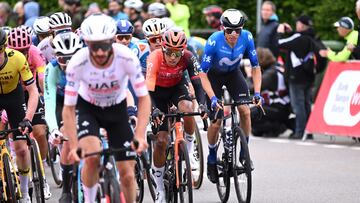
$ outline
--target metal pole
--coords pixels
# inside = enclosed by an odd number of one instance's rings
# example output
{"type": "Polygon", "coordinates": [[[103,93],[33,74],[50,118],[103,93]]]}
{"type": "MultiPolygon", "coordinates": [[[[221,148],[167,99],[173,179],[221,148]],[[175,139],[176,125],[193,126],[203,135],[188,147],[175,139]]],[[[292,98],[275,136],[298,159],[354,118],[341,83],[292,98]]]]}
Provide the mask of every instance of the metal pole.
{"type": "Polygon", "coordinates": [[[257,6],[256,21],[256,33],[258,34],[260,32],[261,24],[261,12],[262,0],[257,0],[257,6]]]}

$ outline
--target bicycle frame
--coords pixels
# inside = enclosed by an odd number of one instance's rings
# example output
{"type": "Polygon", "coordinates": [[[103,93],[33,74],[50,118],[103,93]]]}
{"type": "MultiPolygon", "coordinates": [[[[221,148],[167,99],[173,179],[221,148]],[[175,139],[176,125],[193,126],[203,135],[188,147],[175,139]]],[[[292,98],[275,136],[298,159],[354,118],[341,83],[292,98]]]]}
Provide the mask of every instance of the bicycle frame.
{"type": "Polygon", "coordinates": [[[183,135],[184,132],[181,120],[179,121],[177,120],[178,118],[176,119],[175,128],[175,134],[174,147],[174,151],[175,163],[176,169],[175,167],[176,175],[176,186],[178,189],[180,184],[179,177],[179,173],[178,169],[179,169],[178,163],[179,159],[179,146],[180,142],[185,141],[183,135]]]}
{"type": "MultiPolygon", "coordinates": [[[[1,157],[0,161],[1,177],[3,189],[3,194],[5,198],[5,201],[9,200],[8,199],[6,191],[6,187],[5,187],[7,183],[5,182],[5,178],[4,169],[3,171],[4,165],[3,160],[2,158],[4,154],[7,154],[10,158],[10,162],[11,166],[13,169],[14,171],[14,165],[12,159],[12,155],[11,157],[10,153],[7,148],[6,143],[6,139],[1,139],[0,142],[0,146],[1,150],[0,155],[1,157]]],[[[17,190],[21,198],[22,196],[20,188],[19,179],[18,181],[18,177],[15,173],[15,182],[17,190]]]]}

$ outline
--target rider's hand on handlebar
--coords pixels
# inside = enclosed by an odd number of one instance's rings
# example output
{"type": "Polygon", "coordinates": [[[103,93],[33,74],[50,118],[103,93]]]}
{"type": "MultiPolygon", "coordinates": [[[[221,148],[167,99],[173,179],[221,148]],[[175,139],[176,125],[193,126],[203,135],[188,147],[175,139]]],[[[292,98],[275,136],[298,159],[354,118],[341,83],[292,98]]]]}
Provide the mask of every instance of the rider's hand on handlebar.
{"type": "Polygon", "coordinates": [[[58,129],[54,129],[50,134],[49,139],[49,143],[50,143],[55,146],[61,144],[61,139],[63,136],[63,135],[58,129]]]}
{"type": "Polygon", "coordinates": [[[20,132],[23,134],[30,133],[32,132],[32,125],[30,120],[26,118],[24,118],[24,120],[19,123],[19,127],[18,127],[20,132]]]}
{"type": "Polygon", "coordinates": [[[153,110],[152,115],[152,119],[155,125],[156,128],[159,125],[161,125],[164,118],[164,113],[162,112],[157,108],[153,110]]]}
{"type": "Polygon", "coordinates": [[[139,138],[141,139],[138,138],[142,136],[137,136],[136,138],[131,144],[132,149],[138,154],[140,154],[145,151],[146,151],[146,150],[148,146],[148,145],[147,141],[143,138],[139,138]]]}
{"type": "Polygon", "coordinates": [[[208,110],[206,105],[204,104],[200,104],[198,110],[199,113],[201,113],[201,117],[202,119],[206,119],[208,116],[208,110]]]}
{"type": "Polygon", "coordinates": [[[253,103],[258,106],[261,106],[264,101],[263,97],[261,96],[259,92],[255,92],[253,99],[253,103]]]}
{"type": "Polygon", "coordinates": [[[220,100],[219,100],[215,95],[211,97],[211,109],[215,110],[219,109],[223,109],[222,105],[222,101],[220,100]]]}
{"type": "MultiPolygon", "coordinates": [[[[80,158],[78,154],[78,148],[74,148],[76,149],[71,149],[69,152],[68,157],[67,157],[70,162],[73,163],[78,163],[80,162],[80,158]]],[[[83,150],[80,150],[80,152],[81,154],[83,150]]]]}

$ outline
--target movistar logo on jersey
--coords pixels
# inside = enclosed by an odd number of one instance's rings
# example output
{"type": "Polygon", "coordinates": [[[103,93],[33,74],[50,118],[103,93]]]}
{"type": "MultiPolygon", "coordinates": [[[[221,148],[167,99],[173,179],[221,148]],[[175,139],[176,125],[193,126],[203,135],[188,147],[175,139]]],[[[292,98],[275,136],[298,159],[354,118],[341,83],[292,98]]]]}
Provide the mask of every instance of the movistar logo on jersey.
{"type": "Polygon", "coordinates": [[[231,60],[227,57],[221,58],[219,61],[219,65],[221,66],[225,65],[230,66],[232,66],[237,63],[242,59],[243,55],[241,54],[240,53],[239,58],[238,56],[235,60],[231,60]]]}

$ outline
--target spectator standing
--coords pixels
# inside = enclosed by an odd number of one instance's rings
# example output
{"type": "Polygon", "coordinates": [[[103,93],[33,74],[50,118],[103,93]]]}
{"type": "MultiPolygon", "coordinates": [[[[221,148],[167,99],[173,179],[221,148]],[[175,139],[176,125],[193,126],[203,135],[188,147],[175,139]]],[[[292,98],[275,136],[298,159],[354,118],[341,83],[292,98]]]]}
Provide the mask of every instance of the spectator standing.
{"type": "Polygon", "coordinates": [[[170,17],[175,23],[175,24],[183,29],[187,37],[190,37],[189,25],[190,13],[189,7],[187,5],[178,3],[178,1],[176,0],[168,0],[166,4],[166,8],[168,9],[170,13],[170,17]]]}
{"type": "Polygon", "coordinates": [[[279,53],[279,49],[277,45],[278,37],[277,32],[277,28],[279,24],[278,21],[279,21],[278,17],[275,12],[276,12],[276,8],[275,4],[271,1],[264,1],[262,5],[261,12],[262,24],[259,32],[257,35],[257,44],[256,42],[257,47],[268,48],[269,48],[275,57],[276,58],[277,58],[279,53]]]}
{"type": "MultiPolygon", "coordinates": [[[[352,56],[353,54],[354,59],[359,60],[360,60],[360,35],[358,34],[358,41],[357,46],[348,46],[348,47],[352,52],[352,56]]],[[[358,0],[356,3],[355,9],[356,11],[357,16],[359,20],[360,23],[360,1],[360,0],[358,0]]],[[[358,32],[359,34],[360,32],[360,24],[358,26],[358,32]]]]}
{"type": "Polygon", "coordinates": [[[143,8],[143,2],[140,0],[126,0],[124,3],[124,11],[128,16],[130,21],[134,27],[134,32],[133,36],[137,38],[142,39],[144,38],[144,33],[143,35],[142,28],[143,20],[141,16],[142,6],[143,8]]]}
{"type": "Polygon", "coordinates": [[[24,24],[25,22],[24,7],[24,3],[23,1],[19,1],[14,5],[13,9],[13,13],[16,20],[16,25],[19,26],[24,24]]]}
{"type": "Polygon", "coordinates": [[[148,12],[149,18],[161,18],[168,17],[167,15],[168,13],[166,8],[164,4],[162,3],[154,2],[156,3],[151,3],[148,7],[148,12]]]}
{"type": "Polygon", "coordinates": [[[107,14],[112,17],[115,21],[123,20],[127,20],[128,18],[128,16],[123,12],[122,11],[123,7],[122,2],[121,0],[109,0],[108,3],[108,10],[107,14]]]}
{"type": "Polygon", "coordinates": [[[80,27],[81,24],[84,19],[85,13],[87,12],[86,9],[81,8],[81,4],[80,0],[64,0],[64,12],[68,14],[71,17],[72,21],[72,30],[75,30],[80,27]]]}
{"type": "Polygon", "coordinates": [[[150,4],[151,3],[144,3],[142,9],[141,14],[140,14],[144,22],[150,18],[148,12],[148,8],[150,4]]]}
{"type": "Polygon", "coordinates": [[[35,20],[39,17],[40,13],[40,7],[39,3],[32,1],[25,3],[23,7],[24,9],[25,22],[25,26],[31,27],[32,29],[35,20]]]}
{"type": "MultiPolygon", "coordinates": [[[[319,51],[320,48],[315,41],[315,33],[312,27],[313,24],[310,17],[306,16],[300,16],[296,22],[296,31],[289,38],[279,39],[279,48],[286,51],[285,67],[287,80],[289,85],[291,106],[296,115],[295,124],[296,122],[295,132],[290,135],[290,139],[302,139],[306,125],[311,109],[311,88],[315,78],[315,70],[314,53],[319,51]]],[[[288,24],[284,23],[279,25],[277,31],[280,33],[291,32],[292,28],[288,24]]]]}
{"type": "Polygon", "coordinates": [[[0,2],[0,27],[7,26],[13,27],[17,25],[16,24],[15,19],[11,18],[11,9],[10,5],[6,2],[0,2]]]}
{"type": "Polygon", "coordinates": [[[351,55],[351,50],[347,47],[351,46],[352,47],[356,47],[358,44],[359,31],[354,30],[354,24],[353,20],[349,17],[342,17],[340,20],[334,23],[334,26],[337,27],[337,31],[340,37],[344,38],[346,41],[346,45],[341,51],[337,53],[333,51],[329,48],[326,50],[322,50],[319,52],[321,56],[326,57],[331,61],[339,62],[343,62],[348,60],[349,59],[351,55]]]}
{"type": "Polygon", "coordinates": [[[211,28],[219,30],[221,30],[221,23],[220,18],[223,12],[222,8],[216,5],[209,5],[203,9],[203,14],[204,14],[208,25],[212,27],[211,28]]]}
{"type": "Polygon", "coordinates": [[[85,18],[93,14],[99,13],[103,13],[102,12],[99,6],[96,2],[92,3],[91,3],[88,8],[87,12],[85,14],[85,18]]]}

